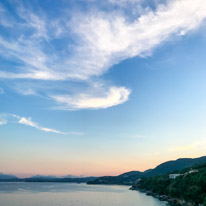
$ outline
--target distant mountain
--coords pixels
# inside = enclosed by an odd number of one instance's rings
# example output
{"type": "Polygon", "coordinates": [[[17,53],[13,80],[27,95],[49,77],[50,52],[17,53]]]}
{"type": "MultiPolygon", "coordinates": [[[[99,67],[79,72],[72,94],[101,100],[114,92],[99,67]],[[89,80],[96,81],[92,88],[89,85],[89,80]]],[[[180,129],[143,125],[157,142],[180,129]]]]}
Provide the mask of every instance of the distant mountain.
{"type": "Polygon", "coordinates": [[[49,179],[58,178],[56,176],[52,176],[48,175],[50,176],[38,175],[34,175],[36,176],[29,177],[29,179],[49,179]]]}
{"type": "Polygon", "coordinates": [[[98,178],[96,177],[79,177],[75,178],[65,177],[58,177],[46,176],[42,176],[36,175],[38,176],[33,176],[35,177],[21,179],[22,181],[27,182],[62,182],[79,183],[85,183],[89,181],[92,181],[98,178]]]}
{"type": "Polygon", "coordinates": [[[171,161],[168,161],[157,166],[156,168],[147,170],[143,172],[135,171],[128,172],[120,175],[118,176],[106,176],[98,178],[92,181],[89,181],[88,184],[111,184],[128,185],[132,185],[136,183],[138,179],[144,177],[148,177],[165,174],[170,172],[174,172],[176,170],[180,170],[186,168],[191,167],[198,164],[206,163],[206,156],[202,156],[204,157],[196,158],[183,158],[171,161]]]}
{"type": "Polygon", "coordinates": [[[67,175],[66,176],[62,176],[62,178],[84,178],[86,176],[81,175],[81,176],[67,175]]]}
{"type": "Polygon", "coordinates": [[[72,178],[76,178],[74,179],[79,178],[86,178],[83,176],[77,176],[71,175],[61,176],[47,175],[34,175],[36,176],[32,176],[26,179],[59,179],[72,178]]]}
{"type": "Polygon", "coordinates": [[[85,183],[89,181],[93,181],[94,180],[98,178],[96,177],[71,177],[65,176],[65,177],[47,176],[37,175],[27,178],[17,178],[16,176],[12,175],[11,175],[0,173],[0,182],[12,182],[10,181],[19,182],[62,182],[79,183],[85,183]]]}
{"type": "Polygon", "coordinates": [[[14,180],[18,179],[16,176],[7,174],[0,173],[0,181],[14,180]]]}

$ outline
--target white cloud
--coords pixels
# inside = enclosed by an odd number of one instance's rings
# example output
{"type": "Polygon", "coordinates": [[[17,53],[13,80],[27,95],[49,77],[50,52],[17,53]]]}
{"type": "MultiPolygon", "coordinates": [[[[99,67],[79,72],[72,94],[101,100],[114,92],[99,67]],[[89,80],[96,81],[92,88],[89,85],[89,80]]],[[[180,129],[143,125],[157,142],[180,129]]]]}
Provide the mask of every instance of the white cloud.
{"type": "MultiPolygon", "coordinates": [[[[11,42],[1,39],[0,45],[9,52],[11,56],[14,56],[23,62],[27,67],[27,71],[15,73],[0,72],[0,78],[29,78],[45,80],[58,80],[71,78],[84,80],[94,75],[101,75],[113,65],[120,62],[125,59],[136,56],[142,56],[174,34],[183,34],[196,28],[206,18],[206,2],[203,0],[180,0],[178,1],[171,1],[165,6],[159,6],[155,12],[149,11],[132,22],[128,22],[126,16],[109,13],[100,12],[96,14],[79,14],[74,17],[72,23],[62,29],[67,30],[71,30],[76,37],[77,41],[72,53],[61,58],[62,53],[58,53],[58,51],[50,56],[43,50],[40,39],[51,39],[57,31],[52,31],[48,38],[48,32],[50,24],[49,20],[40,18],[36,15],[30,12],[21,11],[19,14],[26,22],[25,26],[36,29],[30,37],[18,39],[18,41],[11,42]],[[57,58],[53,60],[52,56],[57,58]]],[[[65,45],[65,53],[67,46],[70,45],[65,45]]]]}
{"type": "MultiPolygon", "coordinates": [[[[22,34],[12,40],[0,36],[0,56],[6,59],[18,62],[18,67],[12,68],[5,68],[0,71],[0,78],[9,79],[31,79],[45,81],[77,80],[88,81],[92,78],[101,76],[115,64],[117,64],[126,59],[137,56],[141,57],[150,54],[153,49],[174,36],[183,35],[199,27],[206,17],[206,0],[174,0],[165,5],[159,5],[155,11],[146,9],[144,13],[132,20],[128,20],[127,14],[123,12],[100,11],[84,13],[74,13],[71,21],[64,15],[52,20],[45,14],[41,19],[36,13],[26,10],[22,5],[17,9],[17,13],[24,23],[16,21],[12,23],[14,31],[19,27],[22,34]],[[58,39],[64,46],[62,49],[58,49],[53,42],[54,39],[58,39]]],[[[99,94],[90,93],[76,94],[72,96],[68,95],[52,95],[53,99],[62,104],[64,108],[72,108],[76,109],[89,108],[105,108],[123,103],[128,100],[130,90],[123,87],[118,88],[114,86],[105,93],[106,88],[102,88],[103,92],[99,94]]],[[[125,5],[126,0],[107,0],[111,3],[125,5]]],[[[31,88],[28,94],[35,94],[34,90],[31,88]]],[[[137,3],[139,0],[130,0],[130,3],[137,3]]],[[[4,8],[4,13],[9,13],[4,8]]]]}
{"type": "Polygon", "coordinates": [[[76,72],[83,75],[87,78],[93,75],[100,75],[102,74],[113,65],[120,62],[125,59],[137,56],[147,55],[152,49],[171,37],[171,35],[179,34],[184,32],[185,33],[194,29],[206,18],[206,2],[203,0],[194,1],[190,0],[181,0],[179,1],[173,1],[166,6],[160,6],[156,12],[149,11],[133,22],[128,22],[124,16],[113,14],[110,15],[102,13],[95,15],[92,14],[86,17],[81,16],[78,20],[75,20],[73,25],[74,31],[79,37],[81,40],[81,44],[77,47],[76,52],[70,63],[72,66],[72,62],[76,67],[76,72]],[[81,65],[77,64],[80,59],[81,65]]]}
{"type": "Polygon", "coordinates": [[[47,30],[46,21],[43,16],[40,17],[31,12],[30,12],[22,6],[21,5],[18,12],[20,17],[25,21],[27,26],[32,28],[37,31],[31,36],[34,38],[41,38],[41,37],[46,39],[46,40],[48,39],[47,30]]]}
{"type": "Polygon", "coordinates": [[[17,123],[29,126],[37,129],[42,131],[55,133],[65,135],[84,135],[84,133],[80,132],[63,132],[55,129],[43,127],[41,126],[35,122],[33,122],[31,118],[21,117],[17,115],[13,114],[0,114],[0,125],[7,124],[9,117],[13,117],[13,118],[17,119],[17,123]]]}
{"type": "Polygon", "coordinates": [[[28,119],[24,117],[20,117],[19,121],[18,122],[18,123],[27,125],[33,127],[38,128],[39,129],[38,125],[36,123],[32,122],[30,118],[28,119]]]}
{"type": "Polygon", "coordinates": [[[56,133],[65,134],[65,133],[60,132],[54,129],[46,128],[42,127],[38,129],[40,129],[40,130],[48,132],[52,132],[56,133]]]}
{"type": "Polygon", "coordinates": [[[31,118],[19,117],[17,118],[19,119],[18,123],[30,126],[35,128],[46,132],[50,132],[60,134],[64,134],[64,135],[68,134],[79,135],[83,135],[83,133],[79,133],[75,132],[67,133],[59,131],[55,129],[48,128],[39,126],[39,125],[31,120],[31,118]]]}
{"type": "Polygon", "coordinates": [[[73,96],[65,95],[52,96],[52,98],[63,105],[64,106],[60,106],[61,109],[69,110],[74,109],[91,109],[106,108],[120,104],[121,104],[128,100],[130,92],[130,90],[123,87],[112,87],[106,92],[105,92],[103,96],[95,95],[97,94],[93,95],[85,93],[73,96]]]}

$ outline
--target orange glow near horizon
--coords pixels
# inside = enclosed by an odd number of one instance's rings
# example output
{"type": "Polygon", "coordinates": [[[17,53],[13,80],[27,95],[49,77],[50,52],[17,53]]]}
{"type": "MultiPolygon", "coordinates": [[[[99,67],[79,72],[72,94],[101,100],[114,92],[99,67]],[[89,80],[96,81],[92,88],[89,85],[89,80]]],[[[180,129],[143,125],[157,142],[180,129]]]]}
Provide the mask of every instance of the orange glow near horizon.
{"type": "MultiPolygon", "coordinates": [[[[2,168],[8,168],[0,172],[9,174],[13,174],[19,177],[29,177],[35,175],[47,175],[64,176],[68,175],[81,176],[115,176],[127,172],[136,170],[140,171],[144,171],[148,169],[151,169],[164,162],[169,160],[173,160],[178,158],[174,153],[173,157],[158,155],[153,159],[149,158],[140,158],[127,161],[125,160],[118,160],[120,161],[114,160],[107,161],[100,163],[92,162],[86,161],[88,162],[77,162],[79,163],[69,162],[51,161],[44,161],[36,160],[34,165],[34,162],[24,161],[23,163],[18,161],[12,164],[6,163],[5,162],[2,164],[2,168]]],[[[192,157],[198,157],[197,155],[192,157]]]]}

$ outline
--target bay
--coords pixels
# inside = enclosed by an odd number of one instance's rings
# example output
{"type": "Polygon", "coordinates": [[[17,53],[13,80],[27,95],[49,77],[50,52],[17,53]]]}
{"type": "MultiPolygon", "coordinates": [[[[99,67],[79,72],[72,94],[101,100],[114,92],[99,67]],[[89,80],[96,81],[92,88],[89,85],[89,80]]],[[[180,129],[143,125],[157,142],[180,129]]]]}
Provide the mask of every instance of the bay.
{"type": "Polygon", "coordinates": [[[128,186],[120,186],[90,185],[85,184],[65,183],[28,183],[20,182],[16,183],[12,182],[0,182],[0,206],[164,206],[167,204],[152,197],[146,195],[137,191],[131,191],[128,186]]]}

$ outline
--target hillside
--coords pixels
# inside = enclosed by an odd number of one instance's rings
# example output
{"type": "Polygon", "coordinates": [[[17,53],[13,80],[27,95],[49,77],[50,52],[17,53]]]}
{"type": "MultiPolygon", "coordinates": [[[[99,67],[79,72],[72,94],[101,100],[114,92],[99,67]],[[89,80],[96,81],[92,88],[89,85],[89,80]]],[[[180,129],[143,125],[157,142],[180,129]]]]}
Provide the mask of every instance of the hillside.
{"type": "Polygon", "coordinates": [[[168,174],[151,177],[142,178],[138,183],[134,185],[131,189],[147,192],[148,195],[152,195],[161,199],[166,200],[170,202],[176,203],[180,203],[186,205],[197,205],[202,204],[206,206],[206,164],[201,165],[175,172],[179,175],[175,178],[171,178],[168,174]]]}
{"type": "Polygon", "coordinates": [[[206,163],[206,156],[202,156],[204,157],[194,158],[183,158],[175,160],[165,162],[159,165],[153,169],[150,169],[143,172],[135,171],[125,173],[118,176],[106,176],[98,178],[93,181],[89,181],[88,184],[111,184],[128,185],[132,185],[136,183],[139,178],[146,177],[152,177],[152,176],[164,174],[175,171],[176,170],[180,170],[186,168],[191,167],[198,164],[206,163]]]}
{"type": "Polygon", "coordinates": [[[110,184],[127,185],[132,185],[138,178],[142,177],[142,172],[136,171],[133,171],[129,172],[122,174],[118,176],[106,176],[98,178],[92,181],[89,181],[88,184],[110,184]]]}
{"type": "Polygon", "coordinates": [[[152,176],[159,175],[171,172],[177,170],[181,170],[185,168],[191,167],[197,164],[199,164],[206,163],[206,156],[202,156],[204,157],[196,158],[181,158],[176,160],[170,161],[168,161],[159,165],[155,168],[149,172],[148,172],[146,176],[152,176]]]}

